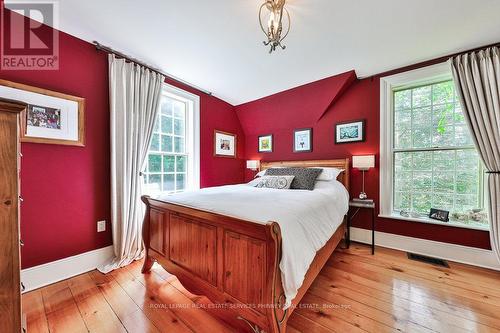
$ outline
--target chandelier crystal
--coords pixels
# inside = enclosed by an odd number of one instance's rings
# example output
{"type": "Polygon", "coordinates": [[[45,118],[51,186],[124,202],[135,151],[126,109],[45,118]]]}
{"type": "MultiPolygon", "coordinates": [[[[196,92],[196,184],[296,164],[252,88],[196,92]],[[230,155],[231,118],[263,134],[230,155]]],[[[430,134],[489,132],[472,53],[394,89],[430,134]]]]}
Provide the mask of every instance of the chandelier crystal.
{"type": "Polygon", "coordinates": [[[267,46],[270,46],[269,53],[272,53],[278,47],[284,50],[287,47],[281,43],[287,36],[290,30],[290,16],[288,11],[285,7],[285,0],[266,0],[261,6],[259,10],[259,21],[261,29],[267,37],[267,41],[262,42],[267,46]],[[267,25],[265,28],[263,24],[267,19],[267,25]]]}

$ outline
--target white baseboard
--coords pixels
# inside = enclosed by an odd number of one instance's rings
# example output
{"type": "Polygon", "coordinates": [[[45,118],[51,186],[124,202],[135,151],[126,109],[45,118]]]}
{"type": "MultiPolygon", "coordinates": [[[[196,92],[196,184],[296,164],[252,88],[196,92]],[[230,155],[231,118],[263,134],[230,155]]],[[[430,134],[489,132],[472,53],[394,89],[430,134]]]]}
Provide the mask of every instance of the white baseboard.
{"type": "MultiPolygon", "coordinates": [[[[416,238],[381,232],[375,232],[375,244],[383,247],[435,257],[457,262],[496,270],[500,270],[500,263],[493,252],[494,251],[482,249],[446,243],[416,238]]],[[[371,230],[351,227],[351,240],[367,244],[371,244],[371,230]]]]}
{"type": "Polygon", "coordinates": [[[59,260],[25,269],[21,271],[21,280],[25,287],[25,292],[40,288],[72,277],[92,270],[109,259],[114,255],[112,246],[102,248],[59,260]]]}

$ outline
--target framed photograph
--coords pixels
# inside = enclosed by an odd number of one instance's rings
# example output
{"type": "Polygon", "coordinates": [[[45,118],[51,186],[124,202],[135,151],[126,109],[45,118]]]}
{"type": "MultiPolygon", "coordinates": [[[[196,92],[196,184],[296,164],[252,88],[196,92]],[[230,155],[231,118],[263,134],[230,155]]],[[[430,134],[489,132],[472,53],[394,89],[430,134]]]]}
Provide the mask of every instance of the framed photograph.
{"type": "Polygon", "coordinates": [[[441,210],[432,208],[430,209],[429,218],[445,222],[448,222],[449,220],[449,211],[441,210]]]}
{"type": "Polygon", "coordinates": [[[26,142],[80,146],[84,146],[84,98],[64,94],[39,88],[4,80],[0,80],[0,97],[24,102],[28,104],[26,111],[21,116],[21,141],[26,142]]]}
{"type": "Polygon", "coordinates": [[[294,142],[293,151],[296,152],[311,152],[312,150],[313,145],[312,138],[312,128],[308,128],[306,129],[298,129],[294,131],[294,142]]]}
{"type": "Polygon", "coordinates": [[[273,150],[273,136],[271,135],[263,135],[258,137],[258,151],[259,153],[272,152],[273,150]]]}
{"type": "Polygon", "coordinates": [[[236,158],[236,149],[237,135],[229,133],[215,130],[214,135],[214,156],[221,157],[225,157],[236,158]]]}
{"type": "Polygon", "coordinates": [[[361,120],[357,121],[354,121],[339,123],[335,125],[335,144],[342,143],[361,142],[365,140],[365,120],[361,120]]]}

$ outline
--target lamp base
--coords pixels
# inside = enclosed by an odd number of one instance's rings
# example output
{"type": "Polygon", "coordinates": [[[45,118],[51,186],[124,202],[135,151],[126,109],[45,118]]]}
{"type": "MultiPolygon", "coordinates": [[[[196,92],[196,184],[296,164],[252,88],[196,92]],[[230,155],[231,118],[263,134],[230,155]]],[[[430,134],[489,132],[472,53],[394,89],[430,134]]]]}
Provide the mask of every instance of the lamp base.
{"type": "Polygon", "coordinates": [[[367,199],[369,198],[365,199],[353,198],[352,200],[353,202],[366,203],[372,203],[375,201],[372,199],[367,199]]]}
{"type": "Polygon", "coordinates": [[[365,192],[361,192],[359,195],[359,199],[363,200],[367,199],[367,194],[365,192]]]}

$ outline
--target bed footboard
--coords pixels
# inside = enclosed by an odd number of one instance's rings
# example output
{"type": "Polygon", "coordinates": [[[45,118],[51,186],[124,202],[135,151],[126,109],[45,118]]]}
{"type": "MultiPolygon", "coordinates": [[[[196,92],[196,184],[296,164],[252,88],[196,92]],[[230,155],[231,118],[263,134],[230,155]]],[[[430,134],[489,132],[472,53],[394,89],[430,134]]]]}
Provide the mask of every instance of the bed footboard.
{"type": "Polygon", "coordinates": [[[143,235],[146,251],[143,273],[149,271],[155,261],[180,280],[184,287],[193,293],[206,296],[220,308],[211,312],[241,331],[254,332],[286,332],[287,312],[282,310],[284,300],[279,265],[281,254],[281,233],[278,223],[260,224],[163,202],[143,195],[142,200],[147,207],[143,228],[143,235]]]}

